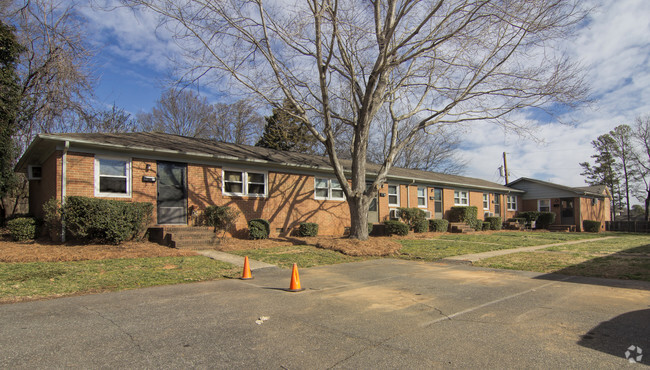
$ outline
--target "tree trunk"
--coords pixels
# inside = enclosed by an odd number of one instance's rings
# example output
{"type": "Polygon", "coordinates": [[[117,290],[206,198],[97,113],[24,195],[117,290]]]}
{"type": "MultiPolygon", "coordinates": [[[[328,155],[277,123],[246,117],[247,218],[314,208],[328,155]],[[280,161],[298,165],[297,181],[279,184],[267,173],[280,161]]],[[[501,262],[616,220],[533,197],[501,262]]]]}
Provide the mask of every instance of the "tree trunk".
{"type": "Polygon", "coordinates": [[[349,206],[351,223],[349,238],[364,240],[368,240],[368,210],[370,202],[366,201],[365,196],[361,195],[360,197],[352,197],[347,200],[349,206]]]}
{"type": "Polygon", "coordinates": [[[645,201],[645,219],[646,221],[650,221],[649,213],[650,203],[650,190],[649,188],[645,201]]]}

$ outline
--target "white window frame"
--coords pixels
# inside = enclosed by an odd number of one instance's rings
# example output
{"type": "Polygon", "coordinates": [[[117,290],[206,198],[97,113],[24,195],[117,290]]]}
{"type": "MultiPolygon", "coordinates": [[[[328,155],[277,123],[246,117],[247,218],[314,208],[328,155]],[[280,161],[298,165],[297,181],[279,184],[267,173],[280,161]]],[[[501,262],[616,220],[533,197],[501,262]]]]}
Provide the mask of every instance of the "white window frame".
{"type": "Polygon", "coordinates": [[[469,191],[465,190],[454,190],[454,205],[457,206],[469,206],[469,191]],[[461,201],[465,200],[465,202],[464,203],[461,201]],[[464,192],[464,198],[462,195],[464,192]]]}
{"type": "Polygon", "coordinates": [[[387,184],[387,188],[388,204],[390,206],[394,206],[399,207],[400,205],[400,185],[392,184],[387,184]],[[397,201],[396,203],[391,203],[390,201],[391,195],[396,197],[397,201]],[[396,193],[395,194],[391,194],[390,191],[391,187],[395,187],[396,191],[396,193]]]}
{"type": "Polygon", "coordinates": [[[517,197],[513,195],[507,195],[506,199],[507,209],[509,211],[517,211],[517,197]],[[514,207],[511,206],[514,204],[514,207]]]}
{"type": "Polygon", "coordinates": [[[550,212],[551,210],[551,200],[549,199],[538,199],[537,202],[537,210],[540,212],[542,212],[541,207],[542,209],[542,205],[541,202],[543,201],[547,201],[548,203],[548,207],[547,205],[548,210],[543,212],[550,212]]]}
{"type": "Polygon", "coordinates": [[[489,211],[490,207],[490,194],[488,193],[483,193],[483,209],[489,211]]]}
{"type": "Polygon", "coordinates": [[[222,168],[222,184],[221,182],[222,195],[227,196],[241,197],[264,198],[268,197],[268,171],[258,170],[247,170],[235,168],[222,168]],[[225,175],[225,171],[232,172],[240,172],[242,175],[242,192],[227,192],[225,189],[225,182],[226,184],[225,175]],[[248,191],[248,184],[249,186],[248,175],[249,173],[258,174],[264,175],[264,194],[250,193],[248,191]]]}
{"type": "Polygon", "coordinates": [[[416,201],[418,205],[419,208],[428,208],[427,195],[428,188],[426,187],[417,187],[416,194],[416,201]],[[419,199],[421,198],[425,199],[424,200],[424,205],[420,205],[419,203],[419,199]],[[422,188],[424,191],[424,193],[423,197],[420,196],[419,192],[422,188]]]}
{"type": "MultiPolygon", "coordinates": [[[[320,177],[314,177],[314,199],[319,200],[330,200],[345,201],[345,195],[342,190],[343,189],[342,185],[338,181],[338,180],[334,178],[320,177]],[[327,193],[328,193],[326,197],[318,196],[316,190],[317,190],[316,185],[319,180],[327,181],[327,193]],[[341,190],[342,196],[340,197],[334,197],[332,190],[341,190]],[[339,187],[335,188],[332,187],[332,181],[339,183],[339,187]]],[[[325,189],[324,187],[319,189],[325,189]]]]}
{"type": "Polygon", "coordinates": [[[131,198],[132,194],[132,158],[111,156],[95,156],[94,161],[94,196],[99,197],[126,198],[131,198]],[[126,193],[122,193],[100,192],[100,160],[109,160],[124,161],[126,166],[125,176],[103,176],[106,177],[125,177],[126,181],[126,193]]]}

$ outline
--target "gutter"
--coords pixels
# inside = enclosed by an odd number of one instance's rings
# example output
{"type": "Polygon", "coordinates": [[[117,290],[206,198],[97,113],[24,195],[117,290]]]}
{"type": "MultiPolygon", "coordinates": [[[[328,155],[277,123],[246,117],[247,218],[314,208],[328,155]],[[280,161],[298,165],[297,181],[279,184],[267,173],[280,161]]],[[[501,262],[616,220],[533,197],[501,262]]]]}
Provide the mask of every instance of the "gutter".
{"type": "MultiPolygon", "coordinates": [[[[70,143],[67,139],[65,142],[62,158],[61,184],[61,207],[65,206],[66,194],[66,187],[67,183],[66,179],[67,175],[67,154],[69,149],[70,143]]],[[[66,214],[62,213],[61,218],[61,243],[65,242],[66,235],[65,234],[65,224],[64,220],[66,214]]]]}

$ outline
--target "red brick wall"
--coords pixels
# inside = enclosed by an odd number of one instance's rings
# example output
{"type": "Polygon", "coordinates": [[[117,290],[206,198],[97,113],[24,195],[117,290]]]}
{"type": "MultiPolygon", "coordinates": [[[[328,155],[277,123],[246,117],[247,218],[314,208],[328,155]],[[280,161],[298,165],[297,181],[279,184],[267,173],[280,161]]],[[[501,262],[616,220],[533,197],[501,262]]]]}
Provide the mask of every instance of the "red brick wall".
{"type": "Polygon", "coordinates": [[[42,165],[42,175],[41,180],[33,180],[29,181],[29,210],[35,217],[42,218],[43,216],[42,205],[50,199],[55,197],[60,200],[60,193],[56,193],[59,188],[60,180],[60,174],[58,171],[60,164],[60,158],[61,152],[54,152],[42,165]]]}

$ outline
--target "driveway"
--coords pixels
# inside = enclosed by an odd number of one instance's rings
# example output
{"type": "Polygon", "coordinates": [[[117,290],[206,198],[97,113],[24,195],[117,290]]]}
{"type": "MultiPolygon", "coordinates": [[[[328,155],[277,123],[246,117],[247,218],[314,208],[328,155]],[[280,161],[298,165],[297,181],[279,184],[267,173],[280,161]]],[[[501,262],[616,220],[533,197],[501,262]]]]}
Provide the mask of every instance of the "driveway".
{"type": "Polygon", "coordinates": [[[290,293],[281,290],[289,285],[290,271],[273,268],[255,271],[253,281],[226,280],[66,298],[0,306],[0,368],[244,368],[415,368],[468,367],[605,368],[633,366],[624,356],[631,345],[643,349],[642,364],[650,364],[650,283],[630,282],[490,270],[452,264],[440,264],[381,259],[299,270],[304,292],[290,293]]]}

